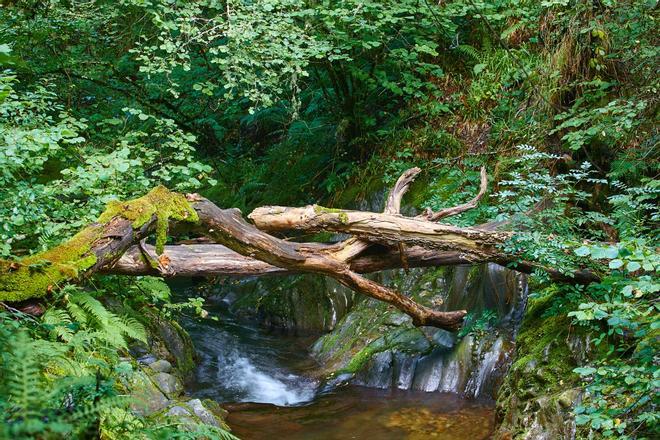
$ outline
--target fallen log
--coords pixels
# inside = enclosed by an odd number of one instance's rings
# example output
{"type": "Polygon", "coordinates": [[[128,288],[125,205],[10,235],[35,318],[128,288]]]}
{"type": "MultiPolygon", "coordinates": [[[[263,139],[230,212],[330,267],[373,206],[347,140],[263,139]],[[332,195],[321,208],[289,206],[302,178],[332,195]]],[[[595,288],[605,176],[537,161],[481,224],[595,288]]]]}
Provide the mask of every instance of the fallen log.
{"type": "Polygon", "coordinates": [[[429,325],[454,331],[460,327],[466,311],[438,311],[417,303],[408,296],[366,278],[360,274],[391,268],[491,262],[502,264],[517,263],[520,270],[527,272],[540,268],[559,279],[594,281],[594,275],[588,272],[567,276],[552,268],[545,268],[534,262],[519,262],[515,255],[506,255],[501,247],[514,233],[490,227],[461,228],[432,222],[440,217],[462,212],[475,206],[485,191],[485,173],[483,169],[481,188],[477,197],[468,203],[415,218],[400,216],[401,199],[420,170],[411,168],[400,177],[389,196],[383,213],[330,209],[314,205],[300,208],[278,207],[257,208],[248,216],[255,224],[248,223],[237,209],[222,209],[197,194],[180,195],[159,186],[141,198],[126,202],[112,202],[98,220],[71,239],[50,250],[15,261],[0,260],[0,301],[15,302],[46,296],[67,282],[78,282],[98,272],[134,275],[189,276],[224,275],[245,276],[296,273],[315,273],[331,277],[358,292],[393,305],[412,317],[415,326],[429,325]],[[300,243],[276,237],[270,233],[294,230],[308,232],[321,231],[348,233],[351,237],[339,243],[300,243]],[[201,244],[165,246],[170,226],[182,226],[216,244],[201,244]],[[155,246],[147,245],[144,239],[155,234],[155,246]]]}
{"type": "MultiPolygon", "coordinates": [[[[160,257],[161,267],[154,267],[144,256],[145,252],[157,258],[154,245],[134,246],[125,252],[120,259],[101,269],[102,273],[121,275],[151,275],[168,277],[194,277],[217,276],[243,277],[277,275],[287,275],[299,273],[285,268],[278,267],[256,259],[244,256],[222,245],[209,243],[205,244],[184,244],[165,246],[164,251],[160,257]]],[[[404,250],[410,268],[473,264],[473,262],[463,257],[458,252],[429,250],[419,247],[409,247],[404,250]]],[[[350,269],[358,273],[371,273],[384,270],[401,268],[401,256],[399,250],[383,249],[375,253],[358,256],[349,262],[350,269]]]]}

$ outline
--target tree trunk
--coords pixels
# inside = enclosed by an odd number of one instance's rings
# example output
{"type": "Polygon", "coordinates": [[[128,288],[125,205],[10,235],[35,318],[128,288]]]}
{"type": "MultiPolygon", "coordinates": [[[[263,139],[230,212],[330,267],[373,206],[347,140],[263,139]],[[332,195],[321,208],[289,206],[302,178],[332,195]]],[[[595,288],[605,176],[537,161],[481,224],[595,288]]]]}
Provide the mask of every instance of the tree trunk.
{"type": "MultiPolygon", "coordinates": [[[[249,216],[255,225],[246,222],[238,209],[222,209],[197,194],[179,195],[159,186],[143,197],[127,202],[113,202],[99,219],[68,241],[48,251],[15,261],[0,261],[0,301],[19,301],[46,296],[65,283],[79,281],[99,271],[126,275],[197,276],[220,275],[245,276],[303,273],[315,273],[331,277],[355,291],[391,304],[412,317],[414,325],[429,325],[453,331],[460,327],[466,311],[438,311],[417,303],[408,296],[366,278],[360,274],[392,268],[492,262],[503,264],[517,261],[516,256],[504,254],[501,246],[513,236],[512,232],[497,231],[490,225],[467,228],[435,223],[429,220],[461,212],[474,207],[485,191],[485,173],[483,169],[481,189],[476,198],[466,204],[413,218],[399,215],[401,199],[420,170],[415,168],[403,174],[388,197],[384,213],[329,209],[314,205],[301,208],[265,207],[255,209],[249,216]],[[327,231],[351,234],[351,238],[338,243],[301,243],[278,238],[268,232],[307,231],[327,231]],[[184,226],[205,238],[207,242],[164,246],[169,226],[184,226]],[[155,232],[156,246],[145,244],[145,238],[155,232]]],[[[590,282],[596,278],[589,272],[579,272],[570,277],[532,262],[518,262],[517,269],[527,272],[540,267],[558,280],[590,282]]]]}

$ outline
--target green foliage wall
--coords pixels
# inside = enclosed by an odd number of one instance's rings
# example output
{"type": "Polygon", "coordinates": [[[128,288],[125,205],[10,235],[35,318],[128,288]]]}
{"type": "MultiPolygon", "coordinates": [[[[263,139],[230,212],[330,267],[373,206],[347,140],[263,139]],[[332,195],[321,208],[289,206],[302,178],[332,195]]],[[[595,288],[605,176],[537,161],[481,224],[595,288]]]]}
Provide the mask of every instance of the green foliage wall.
{"type": "MultiPolygon", "coordinates": [[[[586,266],[602,275],[601,282],[588,288],[559,288],[537,274],[539,292],[553,291],[552,315],[593,333],[598,356],[576,371],[588,395],[575,411],[582,436],[652,436],[656,434],[657,344],[658,153],[657,2],[653,0],[453,0],[449,1],[287,0],[150,0],[92,1],[20,0],[2,3],[0,19],[0,258],[17,258],[50,248],[96,217],[108,201],[137,197],[158,184],[180,191],[200,191],[222,205],[248,209],[261,204],[301,204],[330,199],[346,204],[394,180],[401,171],[416,164],[425,170],[412,202],[418,209],[456,204],[471,199],[478,181],[477,169],[485,163],[491,177],[489,196],[479,208],[450,220],[462,226],[490,220],[511,220],[522,232],[507,247],[563,270],[586,266]],[[551,198],[555,204],[538,216],[525,215],[531,206],[551,198]]],[[[97,385],[110,398],[112,387],[103,385],[121,370],[115,356],[125,339],[142,335],[126,318],[89,319],[99,297],[128,291],[136,309],[148,302],[168,303],[167,295],[150,280],[139,290],[116,279],[104,290],[90,284],[74,296],[53,298],[55,309],[37,324],[25,316],[4,315],[6,356],[16,356],[16,341],[47,346],[68,363],[79,362],[75,338],[91,338],[82,350],[102,346],[102,382],[86,364],[80,402],[97,403],[97,385]]],[[[30,429],[16,414],[35,402],[15,399],[6,371],[12,360],[3,358],[3,402],[9,422],[30,429]]],[[[43,370],[37,374],[45,389],[53,385],[43,370]]],[[[69,418],[54,429],[73,430],[69,418]]],[[[86,426],[99,422],[99,408],[86,426]]],[[[19,381],[33,381],[31,369],[19,381]]],[[[56,391],[48,402],[61,403],[56,391]]],[[[201,311],[201,299],[190,304],[201,311]]],[[[79,377],[62,369],[64,377],[79,377]]]]}

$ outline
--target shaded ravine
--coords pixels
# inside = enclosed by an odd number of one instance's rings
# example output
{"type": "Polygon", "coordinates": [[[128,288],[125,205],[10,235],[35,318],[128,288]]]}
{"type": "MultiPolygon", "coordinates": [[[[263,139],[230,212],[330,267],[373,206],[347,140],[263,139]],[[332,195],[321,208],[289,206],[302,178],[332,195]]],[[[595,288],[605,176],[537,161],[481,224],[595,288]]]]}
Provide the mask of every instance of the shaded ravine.
{"type": "MultiPolygon", "coordinates": [[[[198,354],[195,378],[188,386],[188,392],[195,397],[215,399],[229,410],[228,423],[242,439],[262,439],[280,436],[293,439],[378,438],[386,439],[416,438],[487,439],[494,429],[493,390],[506,367],[513,332],[518,321],[526,291],[520,295],[501,288],[517,281],[503,278],[506,273],[497,268],[486,266],[473,273],[471,281],[466,268],[455,270],[437,286],[422,286],[442,293],[447,304],[469,302],[476,310],[492,309],[497,311],[497,327],[479,337],[470,335],[460,339],[445,332],[439,333],[432,329],[426,334],[408,326],[398,315],[392,317],[388,328],[394,329],[394,336],[414,334],[414,338],[404,337],[401,341],[412,345],[412,350],[389,347],[372,355],[361,368],[348,377],[340,371],[326,382],[327,366],[322,365],[324,360],[314,336],[293,336],[290,328],[285,332],[258,326],[255,321],[237,317],[233,311],[240,285],[217,286],[206,308],[218,321],[185,319],[182,323],[191,336],[198,354]]],[[[368,303],[358,302],[353,311],[334,309],[330,300],[330,313],[337,328],[323,338],[330,337],[347,326],[347,320],[369,318],[358,311],[368,303]]],[[[347,297],[340,286],[327,286],[329,294],[347,297]]],[[[411,282],[422,285],[420,279],[411,282]]]]}

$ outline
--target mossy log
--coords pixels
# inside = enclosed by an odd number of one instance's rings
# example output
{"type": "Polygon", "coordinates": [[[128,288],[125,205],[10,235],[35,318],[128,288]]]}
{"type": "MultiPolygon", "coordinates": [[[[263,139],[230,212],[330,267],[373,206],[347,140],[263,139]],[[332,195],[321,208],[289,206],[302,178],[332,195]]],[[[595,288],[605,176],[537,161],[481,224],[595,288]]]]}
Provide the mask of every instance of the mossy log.
{"type": "Polygon", "coordinates": [[[49,250],[16,261],[0,260],[0,301],[16,302],[45,296],[66,282],[78,280],[111,264],[118,259],[132,246],[156,230],[156,246],[162,248],[167,236],[167,228],[170,220],[194,222],[198,220],[196,213],[190,206],[184,196],[170,192],[160,185],[143,197],[127,202],[112,202],[96,222],[88,226],[69,240],[49,250]]]}
{"type": "MultiPolygon", "coordinates": [[[[513,234],[485,228],[462,228],[435,223],[423,218],[407,218],[399,214],[401,199],[420,169],[411,169],[402,175],[389,196],[384,213],[338,210],[312,206],[301,208],[266,207],[256,209],[249,217],[255,224],[248,223],[237,209],[222,209],[197,194],[181,195],[159,186],[140,198],[126,202],[112,202],[98,220],[64,243],[50,250],[15,261],[0,261],[0,301],[13,302],[43,297],[68,282],[76,282],[98,271],[136,275],[151,274],[170,276],[235,275],[240,276],[293,273],[316,273],[331,277],[358,292],[391,304],[411,316],[416,325],[429,325],[454,331],[460,326],[467,311],[439,311],[418,304],[408,296],[363,277],[362,273],[398,267],[465,264],[489,261],[503,263],[515,260],[515,256],[503,254],[500,246],[513,234]],[[339,243],[300,243],[278,238],[268,232],[292,230],[345,232],[354,236],[339,243]],[[187,230],[204,237],[213,244],[202,244],[165,246],[169,227],[187,225],[187,230]],[[155,246],[146,245],[143,240],[155,234],[155,246]]],[[[475,206],[476,202],[449,208],[441,212],[461,212],[475,206]]],[[[521,263],[522,271],[538,267],[532,263],[521,263]]]]}

